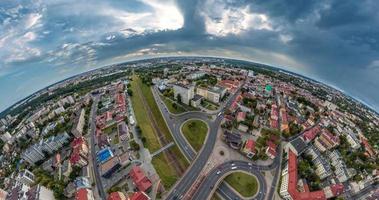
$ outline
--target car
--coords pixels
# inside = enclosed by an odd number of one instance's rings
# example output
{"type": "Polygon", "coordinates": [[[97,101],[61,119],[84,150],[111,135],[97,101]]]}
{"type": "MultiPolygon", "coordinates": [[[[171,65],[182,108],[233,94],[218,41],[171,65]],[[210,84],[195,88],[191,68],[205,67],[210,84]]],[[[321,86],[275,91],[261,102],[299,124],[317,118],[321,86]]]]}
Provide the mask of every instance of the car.
{"type": "Polygon", "coordinates": [[[232,163],[231,166],[235,166],[235,163],[232,163]]]}
{"type": "Polygon", "coordinates": [[[220,116],[222,113],[223,112],[219,112],[217,116],[220,116]]]}
{"type": "Polygon", "coordinates": [[[232,170],[237,169],[237,167],[235,166],[231,168],[232,170]]]}
{"type": "Polygon", "coordinates": [[[252,166],[252,163],[248,163],[249,166],[252,166]]]}
{"type": "Polygon", "coordinates": [[[221,172],[222,171],[217,171],[216,175],[217,174],[218,176],[221,172]]]}

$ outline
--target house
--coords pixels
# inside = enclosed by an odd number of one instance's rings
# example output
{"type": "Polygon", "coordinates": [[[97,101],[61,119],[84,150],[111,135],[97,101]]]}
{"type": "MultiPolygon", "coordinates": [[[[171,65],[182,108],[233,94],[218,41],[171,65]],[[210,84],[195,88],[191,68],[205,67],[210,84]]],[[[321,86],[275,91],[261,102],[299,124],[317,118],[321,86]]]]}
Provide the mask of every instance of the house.
{"type": "Polygon", "coordinates": [[[325,152],[325,151],[333,148],[339,144],[340,142],[339,137],[337,136],[335,136],[326,129],[323,129],[320,135],[315,139],[314,144],[321,152],[325,152]]]}
{"type": "Polygon", "coordinates": [[[242,132],[245,133],[248,131],[249,127],[243,124],[239,124],[238,128],[237,129],[242,132]]]}
{"type": "Polygon", "coordinates": [[[75,195],[75,200],[95,200],[93,194],[92,190],[91,190],[87,188],[80,188],[82,189],[78,189],[75,195]]]}
{"type": "Polygon", "coordinates": [[[244,147],[242,148],[242,152],[245,153],[248,158],[252,158],[256,153],[255,145],[255,141],[251,139],[248,139],[245,143],[244,147]]]}
{"type": "Polygon", "coordinates": [[[277,153],[276,149],[277,145],[271,141],[269,141],[271,140],[267,141],[266,145],[267,144],[266,152],[265,150],[267,156],[271,159],[274,159],[276,157],[277,153]]]}
{"type": "Polygon", "coordinates": [[[244,112],[238,112],[237,117],[237,122],[240,122],[245,121],[246,117],[246,113],[244,112]]]}
{"type": "Polygon", "coordinates": [[[320,133],[321,129],[321,127],[317,125],[308,130],[304,131],[304,132],[302,136],[305,142],[307,142],[307,143],[311,141],[320,133]]]}
{"type": "Polygon", "coordinates": [[[123,121],[117,124],[119,125],[117,125],[118,131],[118,136],[121,141],[124,141],[129,139],[129,129],[125,122],[123,121]]]}
{"type": "Polygon", "coordinates": [[[113,192],[108,196],[107,200],[125,200],[130,199],[126,197],[124,193],[120,192],[113,192]]]}
{"type": "Polygon", "coordinates": [[[149,178],[145,176],[145,175],[141,168],[140,167],[135,165],[136,166],[133,166],[129,173],[129,174],[133,181],[133,184],[137,187],[139,191],[144,192],[151,190],[152,184],[149,178]]]}
{"type": "Polygon", "coordinates": [[[133,194],[130,199],[131,200],[150,200],[151,198],[145,193],[141,191],[140,191],[133,193],[133,194]]]}
{"type": "Polygon", "coordinates": [[[227,131],[225,131],[223,137],[224,141],[232,148],[238,150],[241,148],[242,142],[242,138],[240,134],[227,131]]]}

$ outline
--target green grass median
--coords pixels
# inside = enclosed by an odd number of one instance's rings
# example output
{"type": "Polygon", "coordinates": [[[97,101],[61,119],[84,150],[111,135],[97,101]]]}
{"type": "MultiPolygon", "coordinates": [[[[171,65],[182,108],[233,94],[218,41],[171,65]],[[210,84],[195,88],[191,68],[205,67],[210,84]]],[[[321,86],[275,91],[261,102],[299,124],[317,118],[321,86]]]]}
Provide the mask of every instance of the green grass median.
{"type": "Polygon", "coordinates": [[[251,197],[255,195],[257,193],[258,189],[258,183],[257,179],[253,176],[242,172],[234,172],[226,177],[225,180],[230,186],[231,186],[239,193],[244,197],[251,197]]]}
{"type": "Polygon", "coordinates": [[[208,132],[208,127],[206,123],[200,120],[189,120],[184,123],[182,127],[182,132],[192,147],[198,152],[202,147],[204,143],[206,136],[208,132]]]}

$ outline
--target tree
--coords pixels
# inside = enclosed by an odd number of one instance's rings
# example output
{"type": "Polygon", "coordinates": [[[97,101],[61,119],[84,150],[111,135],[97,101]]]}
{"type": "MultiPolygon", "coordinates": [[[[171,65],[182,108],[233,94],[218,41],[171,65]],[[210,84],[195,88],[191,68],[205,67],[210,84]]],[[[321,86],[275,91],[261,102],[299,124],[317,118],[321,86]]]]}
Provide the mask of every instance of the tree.
{"type": "Polygon", "coordinates": [[[127,90],[127,94],[130,96],[133,96],[133,92],[129,87],[127,90]]]}
{"type": "Polygon", "coordinates": [[[177,94],[177,101],[180,103],[182,103],[182,98],[180,94],[177,94]]]}
{"type": "Polygon", "coordinates": [[[129,143],[131,148],[131,149],[135,151],[139,151],[140,149],[140,147],[138,143],[137,143],[133,140],[129,143]]]}

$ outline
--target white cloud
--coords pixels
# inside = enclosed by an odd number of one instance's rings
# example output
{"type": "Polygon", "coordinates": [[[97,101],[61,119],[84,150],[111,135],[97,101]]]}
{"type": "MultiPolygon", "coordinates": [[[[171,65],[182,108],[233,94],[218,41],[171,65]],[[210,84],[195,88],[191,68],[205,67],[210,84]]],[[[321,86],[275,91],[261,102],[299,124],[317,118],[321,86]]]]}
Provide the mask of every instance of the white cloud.
{"type": "Polygon", "coordinates": [[[280,41],[286,44],[294,39],[293,38],[291,35],[285,34],[280,34],[279,37],[280,41]]]}
{"type": "Polygon", "coordinates": [[[42,14],[38,13],[30,13],[25,22],[25,29],[27,29],[32,28],[32,27],[37,25],[38,24],[39,24],[41,17],[42,19],[42,14]]]}
{"type": "Polygon", "coordinates": [[[113,31],[118,31],[122,33],[127,37],[138,34],[141,34],[146,31],[173,30],[178,29],[182,27],[184,23],[184,19],[179,9],[176,5],[174,1],[143,0],[139,0],[143,3],[152,9],[148,11],[138,12],[131,12],[127,11],[117,8],[105,5],[98,10],[98,14],[101,15],[114,18],[117,21],[121,22],[119,26],[113,28],[118,30],[110,30],[113,31]]]}
{"type": "Polygon", "coordinates": [[[228,7],[224,2],[216,0],[208,0],[203,7],[204,7],[201,13],[204,16],[206,28],[206,31],[210,34],[218,36],[225,36],[229,34],[235,34],[235,35],[243,33],[243,32],[251,29],[260,30],[273,30],[273,28],[268,17],[263,14],[250,12],[249,6],[241,7],[228,7]]]}

